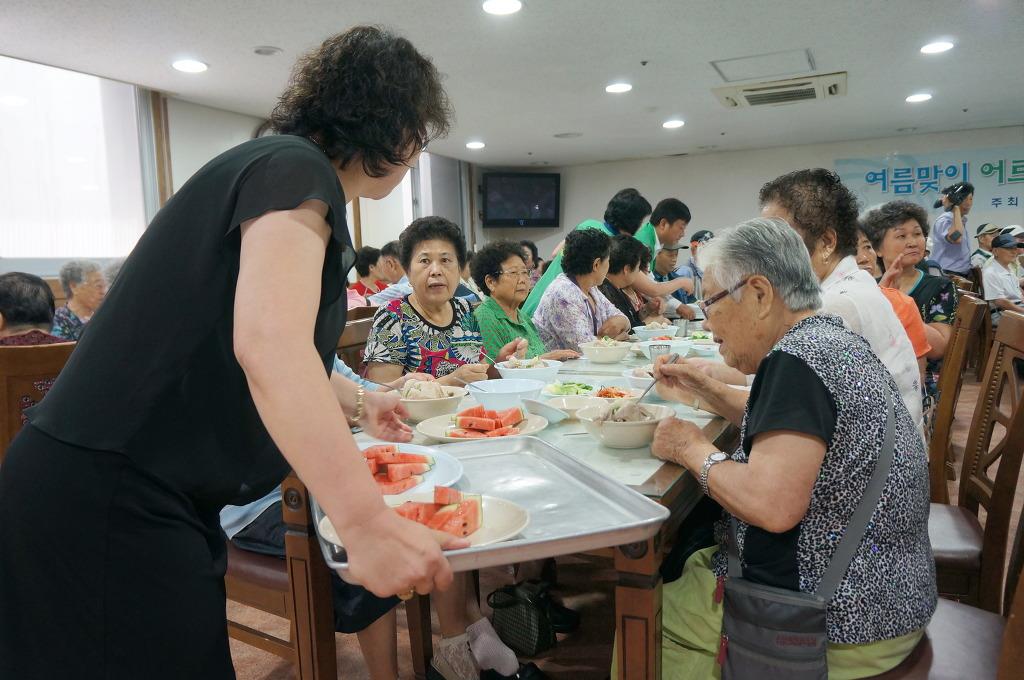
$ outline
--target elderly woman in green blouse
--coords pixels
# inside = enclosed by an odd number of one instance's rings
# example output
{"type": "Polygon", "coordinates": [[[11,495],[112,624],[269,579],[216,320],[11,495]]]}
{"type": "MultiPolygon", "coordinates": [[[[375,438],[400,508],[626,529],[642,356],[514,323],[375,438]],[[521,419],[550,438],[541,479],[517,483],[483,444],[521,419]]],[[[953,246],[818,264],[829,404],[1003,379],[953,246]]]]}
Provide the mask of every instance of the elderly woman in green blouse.
{"type": "Polygon", "coordinates": [[[577,358],[580,354],[571,350],[547,351],[529,317],[521,313],[519,308],[528,295],[531,287],[530,272],[524,259],[522,245],[509,241],[496,241],[485,246],[477,252],[471,263],[471,272],[474,281],[487,297],[474,311],[483,340],[485,350],[489,356],[497,356],[500,349],[510,342],[523,337],[528,342],[527,358],[539,356],[545,359],[558,360],[577,358]]]}

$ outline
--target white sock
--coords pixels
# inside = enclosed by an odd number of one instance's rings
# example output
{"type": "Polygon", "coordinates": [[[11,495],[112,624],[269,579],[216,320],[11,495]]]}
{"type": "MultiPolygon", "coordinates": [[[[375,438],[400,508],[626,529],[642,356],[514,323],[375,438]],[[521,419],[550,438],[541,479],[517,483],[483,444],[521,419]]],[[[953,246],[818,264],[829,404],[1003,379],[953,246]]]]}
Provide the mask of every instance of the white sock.
{"type": "Polygon", "coordinates": [[[515,675],[519,668],[519,662],[514,652],[501,641],[488,619],[484,617],[466,629],[469,638],[470,648],[481,669],[492,669],[505,676],[515,675]]]}

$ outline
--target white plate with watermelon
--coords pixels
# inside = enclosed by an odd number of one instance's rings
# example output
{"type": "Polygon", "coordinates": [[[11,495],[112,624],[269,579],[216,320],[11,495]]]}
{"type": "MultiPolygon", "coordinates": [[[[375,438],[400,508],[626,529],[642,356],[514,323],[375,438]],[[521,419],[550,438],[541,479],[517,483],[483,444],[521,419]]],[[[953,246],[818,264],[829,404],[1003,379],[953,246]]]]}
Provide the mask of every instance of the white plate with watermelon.
{"type": "Polygon", "coordinates": [[[362,447],[362,452],[369,468],[383,495],[389,496],[436,486],[448,486],[456,483],[463,475],[462,463],[450,455],[431,447],[420,446],[411,444],[375,444],[362,447]]]}
{"type": "Polygon", "coordinates": [[[549,424],[543,416],[527,413],[523,409],[515,407],[502,411],[487,410],[482,406],[473,406],[454,415],[437,416],[420,422],[416,428],[423,436],[449,443],[464,441],[470,439],[491,438],[529,435],[541,431],[549,424]]]}
{"type": "MultiPolygon", "coordinates": [[[[452,488],[436,487],[433,493],[411,493],[386,498],[385,502],[402,516],[435,530],[468,539],[470,547],[479,547],[508,540],[520,534],[529,524],[529,514],[526,509],[512,502],[489,496],[461,492],[452,488]]],[[[323,517],[319,525],[320,535],[329,542],[343,546],[328,517],[323,517]]]]}

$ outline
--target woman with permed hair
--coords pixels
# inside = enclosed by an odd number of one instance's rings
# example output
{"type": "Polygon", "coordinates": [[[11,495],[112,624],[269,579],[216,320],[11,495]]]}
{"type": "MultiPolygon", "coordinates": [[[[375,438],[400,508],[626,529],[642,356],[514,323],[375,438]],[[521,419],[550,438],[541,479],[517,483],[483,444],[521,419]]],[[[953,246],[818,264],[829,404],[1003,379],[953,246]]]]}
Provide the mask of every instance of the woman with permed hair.
{"type": "Polygon", "coordinates": [[[382,440],[408,441],[411,437],[397,393],[368,392],[331,371],[338,338],[345,324],[345,280],[355,258],[346,223],[346,203],[358,198],[383,199],[397,186],[430,140],[448,132],[451,110],[436,67],[407,40],[381,28],[360,26],[329,38],[299,62],[270,119],[279,135],[250,140],[211,160],[182,187],[149,224],[56,384],[7,451],[0,482],[0,677],[104,678],[234,678],[225,619],[226,548],[217,513],[227,504],[244,505],[269,493],[293,468],[324,508],[347,548],[353,577],[376,596],[410,596],[450,585],[453,575],[434,534],[388,510],[349,430],[355,423],[382,440]]]}

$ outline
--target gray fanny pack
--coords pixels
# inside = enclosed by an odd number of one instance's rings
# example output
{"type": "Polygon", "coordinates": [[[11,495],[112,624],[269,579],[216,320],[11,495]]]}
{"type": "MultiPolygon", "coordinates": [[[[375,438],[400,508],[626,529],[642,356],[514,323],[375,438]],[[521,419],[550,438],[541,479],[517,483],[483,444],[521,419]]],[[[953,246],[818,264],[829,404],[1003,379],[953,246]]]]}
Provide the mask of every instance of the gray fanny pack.
{"type": "Polygon", "coordinates": [[[728,551],[728,576],[724,585],[723,624],[719,656],[723,680],[746,680],[752,678],[763,680],[826,680],[828,676],[826,617],[827,606],[846,572],[863,538],[868,523],[876,507],[892,466],[895,429],[893,398],[890,393],[887,398],[888,414],[882,450],[861,501],[855,510],[816,591],[807,593],[753,583],[743,578],[741,564],[736,551],[736,519],[731,518],[728,551]]]}

